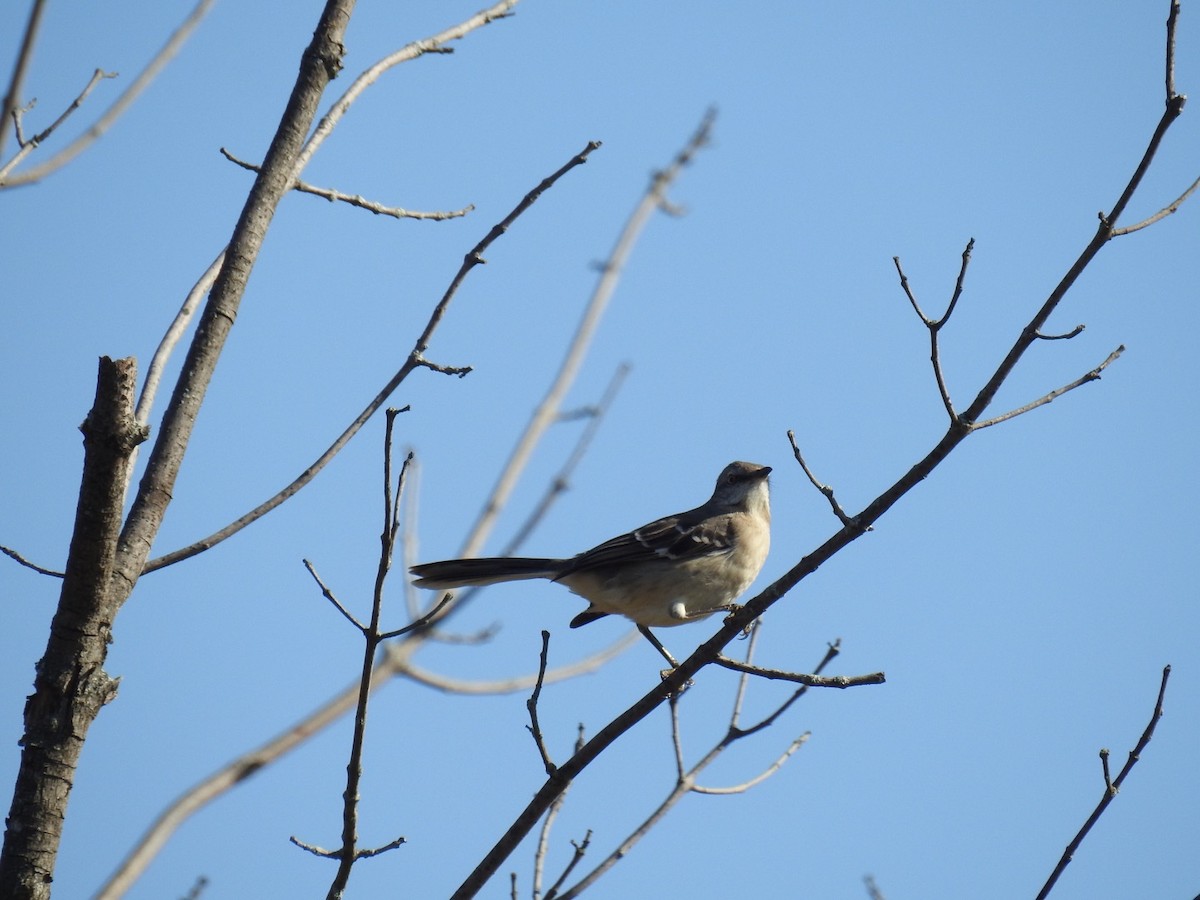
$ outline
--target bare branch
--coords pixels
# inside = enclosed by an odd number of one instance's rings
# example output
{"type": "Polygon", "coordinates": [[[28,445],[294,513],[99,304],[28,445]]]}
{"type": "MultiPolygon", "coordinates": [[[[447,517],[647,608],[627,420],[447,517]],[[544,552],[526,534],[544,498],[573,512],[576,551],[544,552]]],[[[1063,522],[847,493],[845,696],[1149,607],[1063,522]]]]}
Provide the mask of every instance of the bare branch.
{"type": "Polygon", "coordinates": [[[583,859],[590,845],[593,832],[589,828],[581,842],[571,841],[574,851],[572,857],[559,877],[546,893],[544,900],[555,900],[559,895],[558,891],[571,873],[583,859]]]}
{"type": "Polygon", "coordinates": [[[0,154],[1,156],[8,136],[9,122],[21,104],[21,96],[25,78],[33,56],[33,52],[46,3],[45,0],[33,0],[18,55],[15,62],[8,90],[0,107],[0,154]]]}
{"type": "MultiPolygon", "coordinates": [[[[793,451],[794,456],[812,485],[823,495],[830,504],[834,514],[845,527],[852,527],[857,524],[854,519],[847,515],[835,498],[832,487],[821,483],[814,475],[806,463],[798,446],[794,431],[789,428],[787,435],[793,451]]],[[[865,530],[872,530],[869,525],[865,530]]]]}
{"type": "Polygon", "coordinates": [[[1150,217],[1136,224],[1126,227],[1114,229],[1113,233],[1114,237],[1126,235],[1150,226],[1176,212],[1182,205],[1200,186],[1200,178],[1197,178],[1177,199],[1150,217]]]}
{"type": "Polygon", "coordinates": [[[1039,331],[1035,335],[1037,339],[1049,341],[1060,340],[1067,340],[1075,338],[1084,331],[1086,326],[1083,324],[1079,324],[1068,332],[1054,335],[1050,335],[1044,334],[1039,331]]]}
{"type": "Polygon", "coordinates": [[[1172,0],[1166,25],[1165,82],[1165,100],[1168,105],[1174,102],[1178,96],[1175,87],[1175,77],[1174,73],[1177,19],[1180,11],[1180,0],[1172,0]]]}
{"type": "MultiPolygon", "coordinates": [[[[474,210],[473,204],[458,210],[429,212],[415,211],[397,207],[389,207],[374,201],[368,201],[360,195],[349,195],[336,190],[318,187],[297,179],[292,184],[294,190],[324,198],[331,202],[339,201],[374,213],[400,219],[408,218],[415,219],[441,221],[461,217],[474,210]]],[[[258,172],[260,167],[236,157],[222,146],[219,151],[228,160],[249,171],[258,172]]]]}
{"type": "Polygon", "coordinates": [[[358,621],[336,597],[322,580],[309,560],[303,559],[302,563],[316,582],[325,598],[357,629],[362,633],[366,633],[367,627],[358,621]]]}
{"type": "Polygon", "coordinates": [[[1085,384],[1100,379],[1103,371],[1121,355],[1126,348],[1122,345],[1117,348],[1098,366],[1074,381],[1057,389],[1026,405],[990,419],[974,423],[971,427],[972,430],[979,430],[1011,419],[1044,405],[1048,404],[1058,397],[1085,384]]]}
{"type": "Polygon", "coordinates": [[[1149,722],[1116,779],[1109,780],[1106,749],[1101,751],[1101,758],[1104,764],[1105,788],[1101,799],[1087,820],[1069,844],[1046,882],[1037,896],[1037,900],[1044,900],[1048,895],[1085,838],[1115,797],[1124,781],[1152,738],[1156,726],[1163,713],[1163,703],[1171,666],[1167,665],[1163,670],[1155,706],[1149,722]]]}
{"type": "Polygon", "coordinates": [[[542,497],[525,520],[516,530],[513,536],[501,550],[499,556],[509,556],[516,552],[546,515],[557,499],[570,488],[570,478],[590,447],[629,370],[628,364],[621,364],[615,372],[599,402],[590,409],[588,421],[563,465],[551,479],[542,497]]]}
{"type": "Polygon", "coordinates": [[[860,686],[882,684],[886,682],[886,675],[882,672],[853,676],[820,676],[761,667],[747,664],[719,654],[713,662],[725,668],[772,680],[779,680],[797,683],[810,687],[845,688],[860,686]]]}
{"type": "Polygon", "coordinates": [[[602,315],[615,288],[631,251],[644,227],[665,196],[667,190],[696,153],[710,141],[716,111],[709,109],[696,130],[668,167],[654,174],[649,186],[624,226],[610,255],[602,270],[578,328],[557,374],[545,396],[533,413],[525,431],[514,448],[481,512],[474,528],[458,553],[462,558],[478,555],[500,511],[507,501],[537,442],[559,413],[563,399],[574,380],[602,315]]]}
{"type": "Polygon", "coordinates": [[[381,59],[360,74],[341,97],[336,100],[317,125],[297,161],[295,177],[305,168],[311,157],[338,124],[352,105],[365,90],[377,81],[382,74],[395,66],[430,53],[439,54],[453,52],[446,45],[481,27],[508,17],[512,8],[516,6],[519,0],[501,0],[467,19],[432,36],[413,42],[381,59]]]}
{"type": "Polygon", "coordinates": [[[748,780],[739,784],[725,787],[706,787],[698,785],[692,785],[692,792],[709,795],[730,795],[743,793],[763,782],[780,770],[790,757],[804,745],[811,736],[811,732],[805,732],[794,740],[789,745],[770,765],[759,774],[748,780]]]}
{"type": "MultiPolygon", "coordinates": [[[[398,652],[387,657],[386,667],[393,674],[409,678],[421,684],[444,692],[474,695],[508,694],[528,690],[536,684],[536,675],[529,674],[488,681],[452,678],[417,666],[398,652]]],[[[638,640],[638,632],[631,630],[616,641],[591,656],[566,665],[548,670],[545,677],[545,683],[555,683],[595,671],[625,651],[638,640]]],[[[406,654],[410,648],[406,645],[402,649],[406,654]]]]}
{"type": "Polygon", "coordinates": [[[64,166],[86,149],[109,129],[155,78],[186,42],[212,6],[214,0],[200,0],[197,4],[151,61],[109,108],[90,128],[62,150],[45,162],[10,178],[4,186],[15,187],[36,182],[64,166]]]}
{"type": "Polygon", "coordinates": [[[40,566],[28,560],[18,552],[6,546],[0,545],[0,551],[21,565],[41,574],[59,578],[63,578],[65,573],[40,566]]]}
{"type": "Polygon", "coordinates": [[[542,644],[539,659],[537,678],[533,691],[526,704],[530,716],[531,724],[527,727],[533,737],[543,763],[547,775],[552,775],[556,767],[550,757],[544,741],[544,737],[539,724],[537,707],[545,677],[547,666],[550,632],[543,629],[541,633],[542,644]]]}
{"type": "Polygon", "coordinates": [[[951,298],[943,315],[935,320],[923,313],[912,291],[898,256],[893,258],[894,265],[900,278],[901,286],[914,310],[929,332],[931,348],[930,357],[937,386],[945,408],[952,422],[956,421],[958,417],[953,405],[945,380],[940,359],[939,334],[942,327],[946,324],[953,312],[962,294],[966,272],[974,245],[974,238],[970,238],[962,254],[962,261],[951,298]]]}

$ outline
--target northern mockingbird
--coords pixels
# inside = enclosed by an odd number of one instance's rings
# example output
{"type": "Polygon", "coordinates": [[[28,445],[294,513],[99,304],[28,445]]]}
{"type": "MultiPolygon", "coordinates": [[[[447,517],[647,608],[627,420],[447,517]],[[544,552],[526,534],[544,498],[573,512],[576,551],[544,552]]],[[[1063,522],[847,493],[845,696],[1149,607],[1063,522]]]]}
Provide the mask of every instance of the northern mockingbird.
{"type": "Polygon", "coordinates": [[[539,578],[558,582],[590,603],[588,608],[570,620],[573,629],[614,613],[631,619],[674,666],[674,661],[647,628],[673,626],[735,608],[732,602],[751,585],[765,562],[770,542],[769,467],[738,460],[723,468],[710,500],[695,509],[662,518],[570,558],[482,558],[446,560],[413,566],[415,585],[433,590],[539,578]]]}

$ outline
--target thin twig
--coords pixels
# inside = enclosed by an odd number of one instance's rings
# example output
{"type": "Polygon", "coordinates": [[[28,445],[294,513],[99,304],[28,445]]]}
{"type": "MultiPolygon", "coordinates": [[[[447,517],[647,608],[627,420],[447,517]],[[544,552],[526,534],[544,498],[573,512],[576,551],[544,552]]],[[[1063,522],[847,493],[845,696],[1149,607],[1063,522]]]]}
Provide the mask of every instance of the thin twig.
{"type": "Polygon", "coordinates": [[[1055,390],[1032,402],[1021,407],[992,418],[977,422],[970,426],[972,430],[977,430],[995,425],[1004,422],[1042,406],[1048,404],[1062,395],[1083,385],[1100,379],[1104,370],[1115,361],[1123,352],[1125,348],[1122,344],[1117,348],[1098,366],[1074,381],[1055,390]]]}
{"type": "Polygon", "coordinates": [[[1116,796],[1123,782],[1139,759],[1152,737],[1157,724],[1163,713],[1163,703],[1171,666],[1167,665],[1163,670],[1155,706],[1149,721],[1134,749],[1130,752],[1127,760],[1121,771],[1115,779],[1109,780],[1107,766],[1107,751],[1101,751],[1104,763],[1105,789],[1099,802],[1084,824],[1069,844],[1046,882],[1037,896],[1037,900],[1043,900],[1048,895],[1087,835],[1111,802],[1116,796]]]}
{"type": "MultiPolygon", "coordinates": [[[[315,186],[297,179],[293,183],[293,190],[314,195],[332,202],[342,202],[374,213],[399,219],[413,219],[442,221],[464,216],[475,209],[473,203],[459,210],[426,212],[386,206],[377,202],[367,200],[360,195],[351,195],[332,189],[315,186]]],[[[249,171],[258,172],[260,167],[236,157],[222,146],[219,151],[226,159],[249,171]]]]}
{"type": "Polygon", "coordinates": [[[303,558],[302,563],[320,588],[323,596],[361,633],[366,634],[367,626],[363,625],[336,597],[320,577],[309,560],[303,558]]]}
{"type": "MultiPolygon", "coordinates": [[[[832,487],[821,482],[817,479],[804,460],[793,430],[789,429],[787,435],[795,458],[812,485],[824,496],[829,503],[834,514],[844,527],[853,527],[856,523],[853,518],[847,515],[836,499],[832,487]]],[[[871,530],[869,525],[866,530],[871,530]]]]}
{"type": "Polygon", "coordinates": [[[1112,233],[1114,237],[1126,235],[1150,226],[1176,212],[1181,206],[1200,186],[1200,178],[1197,178],[1177,199],[1150,217],[1136,224],[1122,228],[1114,229],[1112,233]]]}
{"type": "Polygon", "coordinates": [[[364,628],[322,584],[325,594],[346,617],[358,627],[363,637],[364,646],[357,706],[347,771],[346,787],[343,793],[343,816],[342,845],[336,856],[339,865],[327,893],[327,900],[341,900],[353,866],[357,860],[396,848],[405,841],[402,837],[383,847],[368,851],[360,850],[357,846],[359,788],[363,770],[362,757],[365,744],[365,734],[376,652],[383,637],[380,627],[385,583],[391,568],[398,525],[397,520],[398,506],[412,454],[407,455],[396,480],[395,499],[392,490],[392,460],[394,425],[400,410],[390,407],[385,414],[383,503],[384,512],[380,552],[372,600],[370,624],[364,628]]]}
{"type": "Polygon", "coordinates": [[[961,256],[961,264],[952,295],[943,315],[937,319],[932,319],[922,311],[911,288],[898,256],[893,257],[893,262],[899,276],[902,289],[919,318],[929,331],[931,348],[930,357],[936,383],[945,409],[952,423],[957,421],[958,415],[954,408],[945,379],[941,364],[939,339],[940,331],[950,318],[962,294],[967,270],[974,245],[974,238],[970,238],[961,256]]]}
{"type": "Polygon", "coordinates": [[[546,893],[544,900],[554,900],[560,896],[558,892],[565,881],[585,856],[590,845],[593,831],[588,828],[582,841],[577,842],[572,839],[571,843],[574,849],[573,855],[558,878],[546,893]]]}
{"type": "Polygon", "coordinates": [[[882,684],[886,682],[885,672],[878,672],[855,676],[819,676],[750,665],[719,654],[714,662],[722,667],[771,680],[781,680],[801,684],[809,687],[840,688],[882,684]]]}
{"type": "Polygon", "coordinates": [[[527,728],[533,737],[541,758],[547,775],[552,775],[556,767],[550,757],[538,719],[538,703],[544,682],[547,667],[550,632],[546,630],[541,630],[541,647],[536,684],[532,693],[526,704],[531,723],[527,728]]]}
{"type": "Polygon", "coordinates": [[[1067,340],[1075,338],[1084,331],[1086,326],[1083,324],[1079,324],[1074,328],[1067,332],[1059,334],[1049,335],[1041,333],[1040,331],[1036,333],[1036,338],[1040,340],[1050,341],[1061,340],[1067,340]]]}
{"type": "Polygon", "coordinates": [[[21,565],[41,574],[59,578],[65,577],[65,573],[60,571],[45,568],[28,560],[18,552],[6,546],[0,545],[0,551],[21,565]]]}
{"type": "Polygon", "coordinates": [[[9,121],[21,103],[21,96],[25,78],[33,56],[33,52],[47,0],[33,0],[18,55],[14,63],[8,90],[0,107],[0,157],[8,137],[9,121]]]}

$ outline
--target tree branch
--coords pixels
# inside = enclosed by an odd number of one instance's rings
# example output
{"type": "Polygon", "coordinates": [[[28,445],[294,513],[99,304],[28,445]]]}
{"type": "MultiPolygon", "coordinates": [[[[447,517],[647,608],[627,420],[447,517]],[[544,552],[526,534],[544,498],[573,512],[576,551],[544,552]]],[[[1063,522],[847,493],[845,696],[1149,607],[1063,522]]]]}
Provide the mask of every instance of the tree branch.
{"type": "MultiPolygon", "coordinates": [[[[349,195],[336,190],[318,187],[297,179],[292,183],[292,188],[299,192],[312,194],[332,202],[339,201],[374,213],[400,219],[406,218],[441,221],[461,217],[474,210],[473,203],[459,210],[449,211],[426,212],[409,210],[397,207],[389,207],[377,202],[367,200],[360,195],[349,195]]],[[[222,146],[219,151],[226,159],[243,168],[255,172],[261,171],[259,167],[236,157],[222,146]]]]}
{"type": "Polygon", "coordinates": [[[1183,98],[1177,97],[1168,105],[1132,177],[1108,216],[1103,216],[1097,232],[1025,328],[967,410],[951,420],[946,433],[921,460],[854,518],[854,526],[845,526],[752,599],[725,619],[720,629],[676,669],[593,736],[582,749],[564,763],[547,780],[455,892],[452,900],[463,900],[478,893],[516,846],[520,843],[560,792],[615,741],[688,683],[700,669],[714,662],[724,647],[797,584],[857,538],[925,478],[972,432],[972,423],[977,422],[1047,320],[1086,267],[1111,237],[1113,227],[1135,192],[1168,129],[1183,107],[1183,98]]]}
{"type": "Polygon", "coordinates": [[[1163,701],[1172,666],[1168,665],[1163,669],[1156,703],[1149,722],[1116,779],[1109,779],[1107,762],[1108,750],[1100,750],[1104,768],[1105,788],[1100,801],[1079,831],[1068,845],[1055,868],[1037,896],[1037,900],[1042,900],[1049,895],[1055,884],[1092,828],[1116,796],[1123,782],[1139,759],[1152,737],[1157,724],[1163,713],[1163,701]]]}
{"type": "Polygon", "coordinates": [[[48,900],[68,801],[80,754],[90,726],[102,707],[116,697],[118,683],[104,671],[113,620],[126,595],[113,588],[114,573],[119,563],[118,542],[124,498],[125,470],[134,446],[147,437],[132,415],[137,366],[133,359],[113,360],[101,357],[94,405],[82,425],[85,453],[76,517],[61,592],[44,654],[37,665],[34,689],[25,706],[21,756],[0,859],[0,896],[14,900],[48,900]]]}

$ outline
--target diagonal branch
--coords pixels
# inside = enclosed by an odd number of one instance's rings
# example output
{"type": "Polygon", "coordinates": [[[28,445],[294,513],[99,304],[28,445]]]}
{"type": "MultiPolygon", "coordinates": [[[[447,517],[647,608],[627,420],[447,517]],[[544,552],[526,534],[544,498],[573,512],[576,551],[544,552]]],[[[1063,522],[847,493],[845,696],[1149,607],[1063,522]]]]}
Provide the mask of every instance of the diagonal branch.
{"type": "Polygon", "coordinates": [[[977,422],[972,425],[972,430],[978,430],[1004,422],[1049,403],[1066,393],[1083,385],[1100,379],[1104,370],[1115,361],[1123,352],[1125,348],[1121,344],[1099,365],[1070,383],[1054,390],[1041,397],[1021,407],[989,419],[977,422]]]}
{"type": "Polygon", "coordinates": [[[648,188],[625,225],[603,270],[558,373],[511,454],[481,512],[475,527],[457,555],[464,557],[477,556],[493,526],[500,510],[504,506],[541,435],[557,417],[564,397],[573,383],[591,340],[635,243],[650,217],[666,197],[666,191],[699,150],[709,143],[716,112],[710,109],[688,142],[667,167],[654,175],[648,188]]]}
{"type": "Polygon", "coordinates": [[[1168,665],[1163,669],[1156,703],[1149,722],[1134,749],[1130,752],[1126,763],[1116,778],[1111,780],[1108,778],[1107,751],[1100,751],[1104,762],[1105,788],[1100,801],[1079,831],[1068,845],[1055,868],[1037,896],[1037,900],[1043,900],[1048,895],[1085,838],[1118,793],[1122,784],[1151,740],[1157,724],[1163,713],[1163,701],[1172,666],[1168,665]]]}
{"type": "Polygon", "coordinates": [[[845,526],[726,619],[719,630],[676,669],[596,733],[576,754],[560,765],[452,895],[453,900],[465,900],[476,895],[537,822],[561,791],[614,742],[687,684],[699,670],[712,663],[724,647],[798,583],[855,540],[923,480],[972,432],[971,423],[978,421],[1048,319],[1087,266],[1111,238],[1113,227],[1141,182],[1166,133],[1183,108],[1183,97],[1171,98],[1132,177],[1108,216],[1102,216],[1097,232],[1024,329],[967,410],[951,421],[947,431],[925,456],[854,518],[854,526],[845,526]]]}

